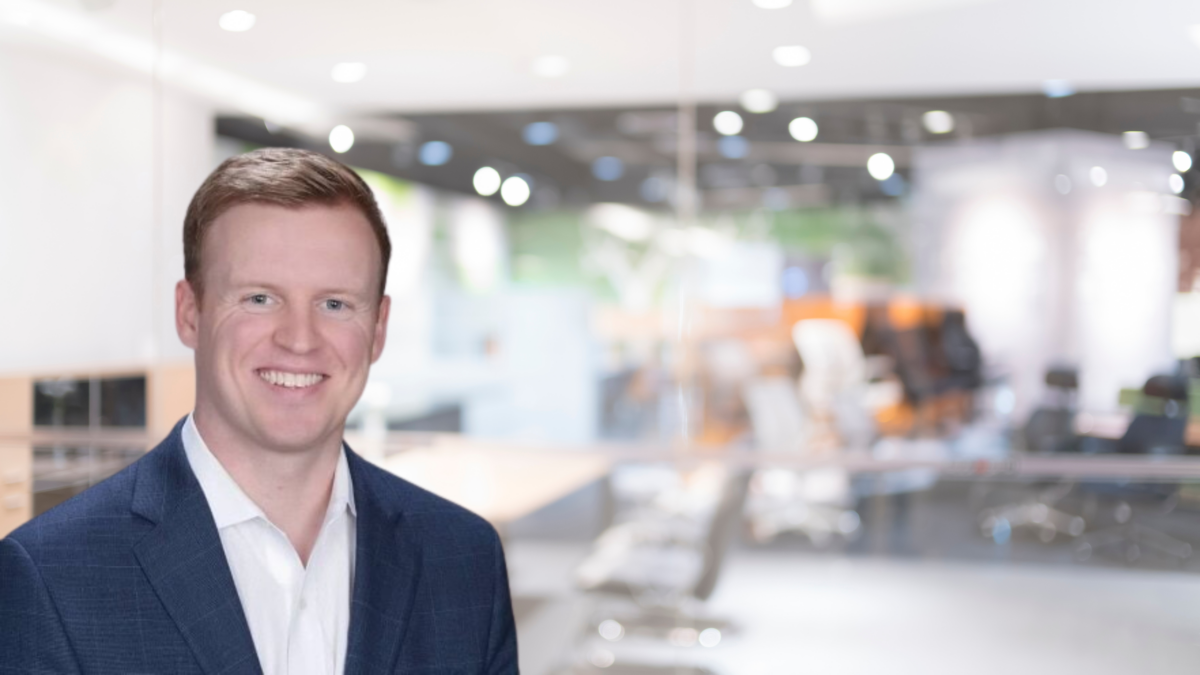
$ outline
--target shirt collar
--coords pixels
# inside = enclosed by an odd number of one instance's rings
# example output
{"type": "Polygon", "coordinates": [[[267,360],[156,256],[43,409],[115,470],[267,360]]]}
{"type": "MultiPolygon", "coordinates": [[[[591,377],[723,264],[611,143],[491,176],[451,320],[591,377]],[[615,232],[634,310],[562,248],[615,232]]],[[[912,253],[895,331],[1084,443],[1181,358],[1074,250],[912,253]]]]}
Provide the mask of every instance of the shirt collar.
{"type": "MultiPolygon", "coordinates": [[[[189,414],[182,430],[182,440],[187,459],[204,493],[218,530],[258,518],[271,522],[257,504],[247,496],[208,448],[194,423],[193,416],[189,414]]],[[[347,510],[353,516],[357,515],[347,457],[343,446],[336,468],[325,523],[347,510]]]]}

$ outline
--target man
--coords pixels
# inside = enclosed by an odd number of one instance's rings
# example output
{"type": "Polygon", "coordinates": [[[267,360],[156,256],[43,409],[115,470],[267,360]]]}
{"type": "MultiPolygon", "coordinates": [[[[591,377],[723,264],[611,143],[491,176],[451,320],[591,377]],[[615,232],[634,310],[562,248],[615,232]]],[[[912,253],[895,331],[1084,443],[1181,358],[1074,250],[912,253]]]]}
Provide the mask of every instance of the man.
{"type": "Polygon", "coordinates": [[[185,278],[176,288],[176,327],[181,340],[196,352],[196,407],[157,448],[115,476],[26,524],[0,543],[0,673],[340,674],[344,673],[516,673],[516,642],[504,560],[497,534],[484,520],[365,462],[342,444],[343,425],[384,345],[390,299],[383,293],[391,250],[387,232],[370,190],[353,171],[321,155],[301,150],[263,149],[225,161],[201,186],[188,209],[184,228],[185,278]]]}

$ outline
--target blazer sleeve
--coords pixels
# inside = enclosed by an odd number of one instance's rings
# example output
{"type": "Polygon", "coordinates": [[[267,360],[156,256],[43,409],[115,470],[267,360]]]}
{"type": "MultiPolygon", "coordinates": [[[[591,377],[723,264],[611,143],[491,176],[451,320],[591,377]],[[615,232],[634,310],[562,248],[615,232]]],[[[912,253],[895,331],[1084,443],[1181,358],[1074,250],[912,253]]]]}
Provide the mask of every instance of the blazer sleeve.
{"type": "Polygon", "coordinates": [[[494,539],[494,588],[491,621],[488,640],[488,658],[487,675],[517,675],[519,671],[518,665],[516,633],[509,587],[507,570],[502,546],[498,536],[494,539]]]}
{"type": "Polygon", "coordinates": [[[0,541],[0,675],[19,674],[67,674],[80,672],[60,618],[38,569],[26,550],[19,542],[10,537],[0,541]]]}

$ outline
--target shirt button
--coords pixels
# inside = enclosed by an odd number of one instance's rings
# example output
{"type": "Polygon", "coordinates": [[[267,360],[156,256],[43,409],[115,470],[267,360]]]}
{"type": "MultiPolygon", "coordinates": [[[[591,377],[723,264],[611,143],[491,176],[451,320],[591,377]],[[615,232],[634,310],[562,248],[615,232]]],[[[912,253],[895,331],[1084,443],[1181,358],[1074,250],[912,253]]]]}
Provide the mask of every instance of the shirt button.
{"type": "Polygon", "coordinates": [[[303,612],[307,609],[307,603],[305,599],[301,598],[299,602],[299,610],[303,612]]]}

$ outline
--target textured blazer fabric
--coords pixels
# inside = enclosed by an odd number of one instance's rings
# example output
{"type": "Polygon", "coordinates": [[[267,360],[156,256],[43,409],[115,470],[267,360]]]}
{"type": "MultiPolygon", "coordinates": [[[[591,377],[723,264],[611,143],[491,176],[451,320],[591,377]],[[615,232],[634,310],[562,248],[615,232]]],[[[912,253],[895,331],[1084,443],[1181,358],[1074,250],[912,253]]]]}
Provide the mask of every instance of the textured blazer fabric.
{"type": "MultiPolygon", "coordinates": [[[[123,471],[24,525],[0,542],[0,673],[234,675],[261,673],[254,646],[208,504],[187,462],[178,426],[160,445],[123,471]]],[[[496,531],[480,517],[373,466],[348,451],[357,512],[357,554],[345,672],[351,674],[505,675],[517,672],[516,639],[503,552],[496,531]]]]}

